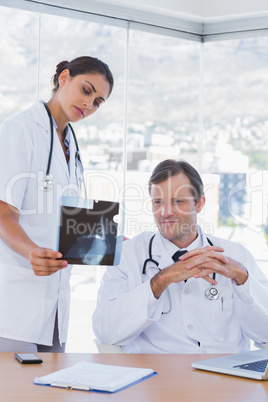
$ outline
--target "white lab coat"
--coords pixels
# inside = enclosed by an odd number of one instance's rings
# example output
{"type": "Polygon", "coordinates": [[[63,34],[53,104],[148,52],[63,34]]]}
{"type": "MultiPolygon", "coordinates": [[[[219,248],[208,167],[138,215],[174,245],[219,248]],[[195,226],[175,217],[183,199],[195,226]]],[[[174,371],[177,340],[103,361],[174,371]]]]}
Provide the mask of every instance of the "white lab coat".
{"type": "MultiPolygon", "coordinates": [[[[124,242],[121,260],[119,267],[108,267],[103,277],[103,282],[99,290],[96,310],[93,316],[93,329],[98,340],[103,343],[122,345],[127,353],[235,353],[247,348],[245,336],[259,342],[268,342],[268,282],[256,264],[252,255],[241,245],[209,235],[209,239],[215,245],[225,249],[224,254],[242,263],[248,271],[249,277],[244,285],[238,286],[230,280],[218,274],[216,278],[218,283],[219,299],[211,301],[206,298],[205,290],[212,286],[203,279],[190,278],[187,282],[172,284],[168,287],[171,299],[171,303],[166,289],[158,300],[154,298],[150,285],[150,280],[158,271],[156,264],[148,262],[145,281],[143,283],[141,274],[144,261],[148,258],[148,245],[153,233],[146,232],[124,242]]],[[[173,263],[171,254],[167,252],[166,243],[172,244],[157,233],[153,241],[152,252],[152,258],[159,262],[159,268],[163,269],[173,263]]],[[[206,237],[201,233],[202,246],[209,245],[206,237]]]]}
{"type": "MultiPolygon", "coordinates": [[[[38,246],[56,249],[59,200],[60,196],[78,196],[80,192],[75,167],[75,153],[76,149],[72,134],[70,138],[70,174],[58,136],[54,127],[54,143],[51,167],[51,173],[53,177],[53,190],[45,192],[40,188],[45,176],[50,146],[50,122],[43,103],[35,102],[29,109],[9,118],[0,127],[0,199],[14,206],[20,210],[19,222],[28,235],[38,246]]],[[[4,242],[0,239],[0,337],[46,345],[52,345],[53,331],[56,311],[58,310],[59,339],[61,344],[66,342],[68,326],[70,297],[69,282],[71,267],[61,270],[50,276],[35,276],[30,265],[29,261],[12,251],[4,242]]],[[[77,168],[77,176],[82,175],[77,168]]]]}

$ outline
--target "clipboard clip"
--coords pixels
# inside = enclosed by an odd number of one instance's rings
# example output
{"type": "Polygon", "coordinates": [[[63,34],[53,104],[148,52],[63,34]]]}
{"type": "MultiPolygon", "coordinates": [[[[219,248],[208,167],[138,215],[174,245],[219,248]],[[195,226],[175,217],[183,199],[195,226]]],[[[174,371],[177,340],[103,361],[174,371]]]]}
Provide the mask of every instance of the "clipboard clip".
{"type": "Polygon", "coordinates": [[[50,385],[54,387],[65,388],[69,390],[81,390],[90,391],[92,388],[88,386],[78,385],[71,385],[64,383],[54,382],[50,384],[50,385]]]}

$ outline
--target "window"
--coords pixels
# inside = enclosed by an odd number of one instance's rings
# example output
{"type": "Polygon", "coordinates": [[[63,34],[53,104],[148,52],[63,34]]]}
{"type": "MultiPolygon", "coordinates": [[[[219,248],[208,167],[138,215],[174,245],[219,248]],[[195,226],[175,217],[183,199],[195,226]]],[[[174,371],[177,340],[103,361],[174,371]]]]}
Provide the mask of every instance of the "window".
{"type": "Polygon", "coordinates": [[[5,7],[0,7],[0,29],[1,33],[0,42],[1,59],[0,68],[0,73],[2,78],[0,84],[0,102],[1,106],[0,117],[1,121],[9,115],[18,111],[32,103],[36,96],[38,85],[38,71],[37,67],[38,59],[38,40],[39,18],[37,14],[25,11],[16,10],[5,7]],[[16,29],[13,29],[15,25],[16,29]]]}
{"type": "Polygon", "coordinates": [[[168,158],[184,158],[197,167],[198,153],[199,82],[200,52],[200,44],[195,42],[153,34],[135,31],[131,31],[129,45],[129,86],[127,158],[125,234],[130,237],[145,230],[155,229],[148,197],[147,184],[150,174],[158,162],[168,158]]]}
{"type": "Polygon", "coordinates": [[[268,125],[267,110],[268,95],[265,89],[268,84],[267,68],[268,64],[267,37],[257,37],[244,39],[223,41],[219,47],[219,42],[213,43],[206,43],[204,49],[204,121],[205,133],[203,143],[203,173],[218,174],[220,182],[219,193],[219,225],[217,232],[222,236],[243,244],[252,252],[261,268],[267,272],[267,261],[265,256],[267,252],[267,162],[268,137],[267,130],[268,125]]]}

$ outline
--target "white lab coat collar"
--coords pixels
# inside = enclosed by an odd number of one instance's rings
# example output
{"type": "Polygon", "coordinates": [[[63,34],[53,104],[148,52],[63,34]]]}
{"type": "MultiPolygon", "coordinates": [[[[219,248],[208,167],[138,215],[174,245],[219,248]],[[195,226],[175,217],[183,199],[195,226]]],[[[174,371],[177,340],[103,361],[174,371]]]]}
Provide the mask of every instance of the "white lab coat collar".
{"type": "Polygon", "coordinates": [[[173,264],[172,255],[174,254],[170,254],[167,250],[164,244],[165,239],[163,237],[159,232],[157,232],[153,240],[152,247],[152,258],[157,261],[159,262],[159,268],[161,269],[173,264]]]}
{"type": "Polygon", "coordinates": [[[38,125],[45,130],[47,134],[50,134],[50,123],[49,118],[45,109],[43,101],[39,100],[41,101],[36,101],[29,109],[32,115],[32,117],[36,124],[38,125]]]}

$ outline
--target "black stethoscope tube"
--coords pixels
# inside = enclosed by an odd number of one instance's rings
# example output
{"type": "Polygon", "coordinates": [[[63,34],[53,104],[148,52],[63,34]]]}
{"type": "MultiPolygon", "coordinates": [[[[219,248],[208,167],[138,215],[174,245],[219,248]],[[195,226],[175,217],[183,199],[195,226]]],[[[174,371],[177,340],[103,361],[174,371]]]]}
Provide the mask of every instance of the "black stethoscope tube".
{"type": "Polygon", "coordinates": [[[50,148],[48,160],[46,172],[46,177],[48,177],[50,173],[50,169],[52,157],[53,147],[54,141],[54,137],[53,122],[51,114],[49,109],[46,103],[44,103],[45,108],[49,117],[50,123],[50,148]]]}
{"type": "MultiPolygon", "coordinates": [[[[53,121],[51,113],[46,103],[44,101],[44,106],[46,110],[49,117],[50,123],[50,148],[47,165],[46,172],[46,178],[42,187],[43,190],[47,190],[52,187],[52,183],[49,179],[51,165],[53,148],[54,142],[54,136],[53,121]]],[[[80,163],[80,167],[83,177],[83,172],[84,170],[82,162],[80,155],[80,152],[77,139],[73,128],[70,123],[68,125],[72,133],[76,148],[76,150],[75,159],[80,163]]],[[[83,178],[84,188],[86,197],[87,199],[86,186],[85,188],[84,176],[83,178]]]]}
{"type": "Polygon", "coordinates": [[[153,240],[155,236],[156,235],[153,235],[150,240],[149,245],[148,251],[149,257],[150,258],[147,258],[144,262],[142,272],[143,275],[147,274],[146,273],[146,267],[148,262],[153,262],[158,268],[159,264],[156,260],[152,259],[152,246],[153,240]]]}

